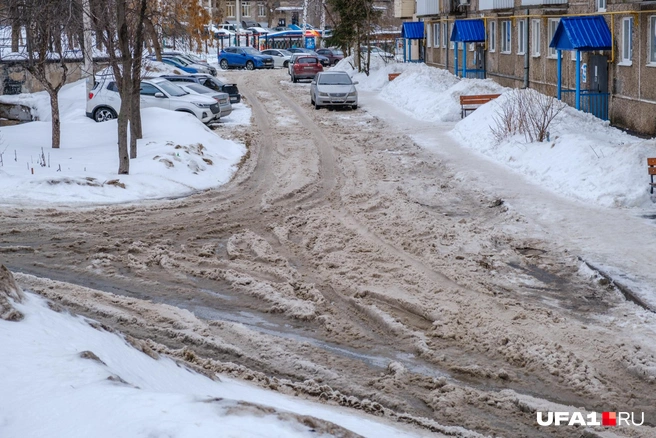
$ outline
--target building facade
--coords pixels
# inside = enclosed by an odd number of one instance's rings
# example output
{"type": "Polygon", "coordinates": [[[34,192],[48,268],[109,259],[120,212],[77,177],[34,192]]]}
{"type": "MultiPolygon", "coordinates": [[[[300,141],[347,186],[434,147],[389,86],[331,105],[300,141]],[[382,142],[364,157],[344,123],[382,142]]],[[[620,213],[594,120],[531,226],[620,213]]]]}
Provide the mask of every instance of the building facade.
{"type": "MultiPolygon", "coordinates": [[[[565,0],[415,0],[416,18],[425,22],[425,63],[454,71],[455,45],[450,39],[456,20],[482,19],[485,30],[485,40],[466,45],[467,68],[484,70],[486,77],[491,78],[503,85],[517,88],[530,87],[549,95],[557,95],[557,51],[549,46],[562,17],[598,15],[604,18],[612,37],[612,49],[581,52],[580,74],[581,88],[590,93],[608,93],[607,108],[609,119],[616,126],[647,134],[656,134],[656,3],[648,1],[616,2],[609,0],[589,0],[569,2],[565,0]]],[[[575,51],[564,51],[562,59],[562,88],[567,91],[575,88],[577,68],[575,51]]],[[[459,67],[463,60],[462,47],[460,43],[459,67]]],[[[567,101],[571,93],[565,93],[562,99],[567,101]]]]}

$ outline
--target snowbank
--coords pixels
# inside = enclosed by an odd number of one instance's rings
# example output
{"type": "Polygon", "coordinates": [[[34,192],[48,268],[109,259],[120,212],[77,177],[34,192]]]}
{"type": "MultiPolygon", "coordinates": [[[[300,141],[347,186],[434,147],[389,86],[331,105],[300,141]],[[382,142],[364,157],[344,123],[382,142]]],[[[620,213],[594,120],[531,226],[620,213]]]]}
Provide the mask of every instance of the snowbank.
{"type": "Polygon", "coordinates": [[[10,437],[127,437],[170,436],[185,438],[216,436],[318,437],[344,434],[344,429],[369,437],[414,437],[419,435],[358,412],[317,404],[265,390],[225,377],[215,381],[184,368],[167,358],[154,359],[129,345],[122,337],[90,325],[91,321],[65,313],[53,312],[41,297],[28,293],[23,303],[14,306],[26,316],[21,322],[0,320],[0,355],[2,359],[0,377],[0,435],[10,437]]]}
{"type": "Polygon", "coordinates": [[[354,80],[359,82],[358,89],[365,91],[378,91],[381,98],[393,104],[419,120],[435,122],[455,121],[460,119],[460,109],[459,96],[465,94],[498,94],[507,90],[491,80],[460,79],[446,70],[430,67],[422,63],[386,63],[380,59],[372,59],[370,75],[356,72],[353,66],[353,57],[348,57],[341,61],[334,69],[348,72],[354,80]],[[402,73],[395,80],[389,81],[387,76],[391,73],[402,73]]]}
{"type": "Polygon", "coordinates": [[[550,141],[527,144],[523,135],[514,136],[497,144],[492,132],[501,105],[511,97],[513,93],[506,93],[494,101],[482,106],[456,125],[451,134],[462,143],[529,177],[533,181],[566,196],[611,207],[629,207],[653,205],[648,192],[646,169],[646,157],[656,155],[656,141],[639,139],[612,127],[606,122],[568,106],[558,115],[549,128],[550,141]]]}
{"type": "Polygon", "coordinates": [[[46,93],[3,97],[4,101],[13,100],[30,105],[40,117],[41,121],[0,128],[2,163],[0,167],[0,203],[29,204],[46,202],[63,204],[78,203],[115,203],[178,196],[223,184],[230,179],[245,151],[244,145],[222,139],[191,115],[155,108],[142,110],[143,138],[138,143],[138,158],[130,161],[130,175],[118,175],[117,122],[96,123],[85,116],[85,85],[82,81],[64,87],[60,93],[61,127],[61,149],[51,149],[51,130],[49,101],[46,93]]]}

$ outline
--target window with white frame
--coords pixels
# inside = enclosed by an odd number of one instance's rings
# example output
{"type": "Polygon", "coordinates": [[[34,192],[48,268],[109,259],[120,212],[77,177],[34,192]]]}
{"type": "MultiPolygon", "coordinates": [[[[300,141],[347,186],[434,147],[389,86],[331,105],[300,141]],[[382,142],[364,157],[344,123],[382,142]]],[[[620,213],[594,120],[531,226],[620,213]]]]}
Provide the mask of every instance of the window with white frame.
{"type": "Polygon", "coordinates": [[[633,17],[622,18],[622,43],[621,64],[631,65],[632,61],[632,39],[633,17]]]}
{"type": "Polygon", "coordinates": [[[649,36],[648,40],[649,52],[649,64],[656,64],[656,16],[649,16],[649,36]]]}
{"type": "Polygon", "coordinates": [[[512,32],[511,21],[502,21],[501,36],[501,53],[511,53],[511,36],[512,32]]]}
{"type": "Polygon", "coordinates": [[[251,9],[250,4],[251,3],[247,1],[243,1],[241,5],[241,13],[242,17],[250,17],[251,9]]]}
{"type": "Polygon", "coordinates": [[[606,11],[606,6],[607,0],[596,0],[597,11],[604,12],[606,11]]]}
{"type": "Polygon", "coordinates": [[[235,17],[235,4],[234,2],[232,3],[227,3],[226,6],[226,17],[235,17]]]}
{"type": "Polygon", "coordinates": [[[532,56],[535,57],[539,57],[541,49],[541,19],[536,19],[532,21],[532,31],[531,36],[532,40],[531,44],[532,56]]]}
{"type": "Polygon", "coordinates": [[[548,58],[556,58],[557,53],[556,49],[549,46],[554,36],[560,20],[558,19],[549,19],[548,24],[548,58]]]}
{"type": "Polygon", "coordinates": [[[266,17],[266,6],[265,4],[260,2],[259,4],[258,2],[258,16],[261,17],[266,17]]]}
{"type": "Polygon", "coordinates": [[[440,23],[433,23],[433,45],[436,49],[440,47],[440,40],[441,36],[440,27],[440,23]]]}
{"type": "MultiPolygon", "coordinates": [[[[448,31],[449,37],[449,41],[452,34],[453,34],[454,24],[455,23],[451,23],[449,26],[449,33],[448,31]]],[[[454,49],[455,46],[454,41],[450,41],[450,49],[454,49]]]]}
{"type": "Polygon", "coordinates": [[[443,32],[442,47],[444,47],[446,49],[448,42],[448,22],[444,22],[444,25],[442,26],[443,30],[443,32]]]}
{"type": "Polygon", "coordinates": [[[491,53],[496,51],[496,23],[495,21],[491,21],[490,20],[489,25],[488,49],[491,53]]]}
{"type": "Polygon", "coordinates": [[[519,21],[518,22],[518,55],[524,55],[526,52],[526,22],[525,20],[521,20],[519,21]]]}
{"type": "Polygon", "coordinates": [[[428,25],[425,26],[426,33],[425,37],[426,41],[426,47],[430,48],[431,46],[432,48],[432,26],[428,25]]]}

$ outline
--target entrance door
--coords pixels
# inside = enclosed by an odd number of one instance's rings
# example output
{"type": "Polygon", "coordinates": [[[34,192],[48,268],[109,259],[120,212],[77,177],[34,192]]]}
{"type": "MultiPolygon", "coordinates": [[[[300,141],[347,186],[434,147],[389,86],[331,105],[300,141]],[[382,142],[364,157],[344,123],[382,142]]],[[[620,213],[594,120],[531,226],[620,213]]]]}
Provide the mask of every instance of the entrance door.
{"type": "Polygon", "coordinates": [[[590,92],[595,92],[608,93],[608,57],[603,55],[590,55],[589,62],[588,75],[591,76],[590,92]]]}

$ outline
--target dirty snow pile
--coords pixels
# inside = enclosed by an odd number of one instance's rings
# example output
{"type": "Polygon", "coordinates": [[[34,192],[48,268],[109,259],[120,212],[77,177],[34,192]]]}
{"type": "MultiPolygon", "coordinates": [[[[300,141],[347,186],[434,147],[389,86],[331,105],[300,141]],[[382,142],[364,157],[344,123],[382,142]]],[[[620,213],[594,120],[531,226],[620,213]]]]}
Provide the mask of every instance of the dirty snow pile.
{"type": "MultiPolygon", "coordinates": [[[[515,90],[504,94],[497,99],[479,108],[457,124],[452,132],[453,136],[465,145],[476,150],[526,176],[532,181],[563,195],[609,207],[636,207],[653,205],[647,183],[646,158],[656,156],[656,141],[637,138],[610,126],[607,122],[563,104],[563,109],[550,125],[548,141],[528,143],[524,135],[518,134],[497,142],[492,131],[500,118],[501,107],[519,91],[515,90]]],[[[533,106],[539,106],[538,99],[533,99],[533,106]]],[[[536,90],[523,91],[538,95],[536,90]]]]}
{"type": "Polygon", "coordinates": [[[156,359],[134,348],[122,337],[99,328],[98,324],[84,318],[51,310],[45,300],[37,295],[26,293],[23,302],[14,304],[15,309],[25,316],[21,321],[0,320],[0,383],[0,437],[35,437],[159,437],[196,438],[213,436],[230,437],[310,437],[347,436],[348,431],[368,437],[413,437],[424,436],[388,424],[362,413],[314,403],[259,388],[221,376],[219,382],[195,373],[162,356],[156,359]]]}
{"type": "MultiPolygon", "coordinates": [[[[37,204],[45,201],[57,204],[86,203],[114,203],[177,196],[221,185],[230,179],[245,151],[244,146],[221,138],[191,115],[156,108],[142,109],[143,139],[138,141],[138,158],[130,160],[130,175],[118,175],[117,120],[97,124],[85,116],[85,83],[81,81],[66,86],[60,91],[61,145],[59,149],[51,149],[51,122],[49,98],[45,92],[14,96],[2,96],[1,101],[22,103],[30,107],[39,121],[0,128],[0,204],[37,204]]],[[[246,119],[238,114],[245,112],[250,119],[250,111],[241,104],[235,106],[235,119],[246,119]]]]}

